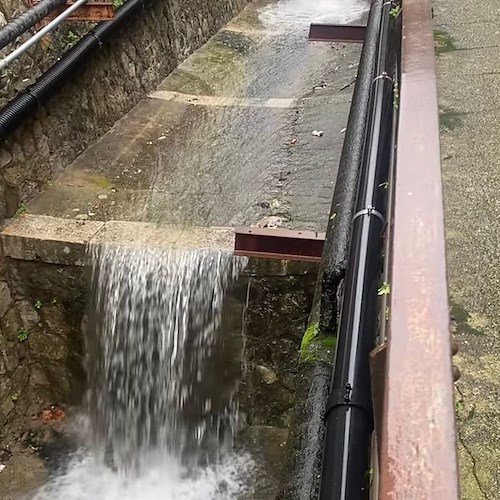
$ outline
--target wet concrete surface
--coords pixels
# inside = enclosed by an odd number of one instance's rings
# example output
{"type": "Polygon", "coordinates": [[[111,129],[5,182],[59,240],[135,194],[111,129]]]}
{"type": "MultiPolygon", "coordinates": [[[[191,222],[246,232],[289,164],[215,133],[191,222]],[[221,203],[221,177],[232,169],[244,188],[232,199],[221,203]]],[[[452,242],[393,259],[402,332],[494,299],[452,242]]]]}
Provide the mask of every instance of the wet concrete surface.
{"type": "Polygon", "coordinates": [[[285,2],[257,1],[172,73],[148,99],[142,101],[107,134],[82,154],[54,184],[28,204],[30,213],[70,218],[87,215],[92,220],[152,221],[173,224],[226,226],[274,223],[296,229],[325,230],[349,108],[353,81],[356,75],[360,46],[307,42],[308,23],[312,21],[355,22],[366,8],[366,2],[320,2],[314,6],[303,0],[290,0],[285,2]],[[322,137],[313,136],[313,130],[323,131],[322,137]]]}
{"type": "MultiPolygon", "coordinates": [[[[112,130],[80,155],[55,182],[27,205],[32,217],[46,215],[55,217],[51,224],[38,219],[36,228],[59,242],[63,218],[80,229],[102,231],[99,220],[118,228],[118,239],[149,237],[137,222],[226,227],[242,224],[273,224],[300,229],[322,230],[326,228],[351,97],[361,46],[307,42],[308,22],[356,22],[367,7],[367,2],[355,0],[296,0],[274,1],[255,1],[205,46],[190,57],[151,94],[115,125],[112,130]],[[323,131],[322,137],[312,136],[314,130],[323,131]]],[[[249,427],[241,443],[261,458],[257,489],[250,494],[255,499],[274,498],[282,478],[289,421],[293,402],[292,368],[305,326],[311,297],[302,311],[295,293],[267,293],[264,297],[290,301],[288,306],[277,304],[262,317],[262,325],[247,339],[248,358],[248,375],[254,385],[262,384],[265,390],[246,393],[249,427]],[[281,335],[271,320],[281,314],[286,316],[281,335]],[[261,371],[275,373],[276,381],[260,381],[261,371]]],[[[311,274],[309,284],[299,283],[300,296],[306,290],[312,294],[315,280],[311,274]]],[[[27,231],[26,238],[33,238],[33,232],[27,231]]],[[[286,285],[279,283],[280,292],[286,285]]]]}
{"type": "Polygon", "coordinates": [[[435,22],[438,32],[438,69],[440,97],[442,160],[446,210],[446,228],[451,310],[460,350],[457,360],[463,375],[457,384],[456,407],[459,440],[458,447],[461,472],[461,495],[464,500],[493,499],[500,498],[500,409],[498,403],[500,396],[500,290],[499,286],[500,250],[499,204],[500,176],[500,144],[497,133],[500,122],[499,96],[500,92],[500,60],[498,56],[500,41],[500,7],[496,1],[485,1],[481,5],[455,0],[434,1],[435,22]]]}

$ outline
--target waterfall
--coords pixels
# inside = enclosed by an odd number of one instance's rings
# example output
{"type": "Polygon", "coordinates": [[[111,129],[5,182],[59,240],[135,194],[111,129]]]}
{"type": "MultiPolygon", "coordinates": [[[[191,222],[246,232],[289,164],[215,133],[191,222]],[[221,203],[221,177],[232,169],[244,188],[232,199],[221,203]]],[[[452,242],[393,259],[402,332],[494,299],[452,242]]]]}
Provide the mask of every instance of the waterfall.
{"type": "Polygon", "coordinates": [[[235,397],[241,370],[242,338],[241,303],[239,321],[225,319],[222,311],[232,307],[228,291],[246,264],[246,260],[233,257],[230,253],[205,250],[165,250],[141,247],[111,246],[95,246],[90,249],[92,260],[92,274],[89,306],[83,329],[86,348],[86,370],[89,382],[84,406],[87,417],[88,451],[62,476],[50,482],[35,498],[100,499],[130,498],[203,499],[233,498],[242,487],[241,470],[244,460],[231,451],[232,439],[238,424],[238,405],[235,397]]]}

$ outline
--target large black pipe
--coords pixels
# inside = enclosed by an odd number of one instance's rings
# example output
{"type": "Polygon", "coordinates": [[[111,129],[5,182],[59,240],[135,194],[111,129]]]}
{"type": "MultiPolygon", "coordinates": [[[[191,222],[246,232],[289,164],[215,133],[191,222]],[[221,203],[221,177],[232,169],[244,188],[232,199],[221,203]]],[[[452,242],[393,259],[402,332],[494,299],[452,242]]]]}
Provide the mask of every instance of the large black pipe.
{"type": "Polygon", "coordinates": [[[337,321],[338,308],[337,297],[340,281],[344,278],[348,257],[352,218],[355,208],[359,174],[363,157],[363,149],[373,77],[375,71],[377,47],[380,24],[381,4],[380,0],[372,0],[351,104],[332,202],[322,260],[322,272],[320,330],[329,335],[336,335],[338,326],[337,321]]]}
{"type": "Polygon", "coordinates": [[[58,7],[66,3],[67,0],[41,0],[41,1],[26,11],[10,21],[0,29],[0,49],[2,49],[10,43],[11,43],[33,26],[44,18],[58,7]]]}
{"type": "Polygon", "coordinates": [[[332,384],[325,415],[326,431],[320,494],[320,500],[358,500],[367,498],[369,489],[369,454],[370,440],[373,427],[369,363],[369,353],[373,349],[377,330],[378,308],[377,290],[381,274],[383,235],[386,207],[386,184],[391,156],[393,112],[393,89],[394,53],[390,44],[393,19],[389,12],[393,6],[389,2],[382,7],[377,53],[376,71],[371,90],[369,116],[364,143],[364,152],[356,204],[356,212],[353,216],[349,254],[344,285],[344,292],[332,384]]]}
{"type": "Polygon", "coordinates": [[[87,58],[90,52],[102,46],[105,41],[120,27],[128,20],[133,17],[144,4],[146,0],[128,0],[117,12],[114,20],[101,23],[86,35],[73,47],[69,50],[46,72],[33,84],[20,93],[0,110],[0,141],[4,139],[27,118],[34,114],[38,109],[41,103],[51,96],[73,72],[76,68],[81,66],[87,58]]]}

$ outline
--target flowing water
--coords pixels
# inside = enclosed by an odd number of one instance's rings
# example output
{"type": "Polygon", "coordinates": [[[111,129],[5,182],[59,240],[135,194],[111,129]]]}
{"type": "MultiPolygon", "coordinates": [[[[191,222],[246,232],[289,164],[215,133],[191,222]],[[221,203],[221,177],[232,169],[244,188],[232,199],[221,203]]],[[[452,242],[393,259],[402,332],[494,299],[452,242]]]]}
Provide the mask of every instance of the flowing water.
{"type": "MultiPolygon", "coordinates": [[[[93,275],[90,305],[84,328],[87,353],[86,367],[88,383],[84,414],[79,421],[85,443],[60,472],[33,496],[35,500],[224,500],[243,498],[248,492],[246,480],[256,470],[250,456],[234,451],[233,438],[240,425],[237,394],[241,372],[243,344],[241,309],[231,303],[229,290],[244,265],[242,261],[220,252],[194,251],[164,251],[142,248],[93,248],[93,275]],[[229,307],[231,314],[223,314],[229,307]]],[[[245,96],[279,96],[284,87],[293,98],[312,88],[318,68],[307,60],[317,46],[308,44],[304,35],[310,22],[352,23],[366,11],[368,2],[361,0],[282,0],[270,3],[259,11],[259,22],[274,43],[251,58],[251,81],[245,88],[245,96]],[[315,77],[297,79],[298,67],[315,77]],[[286,32],[286,42],[275,34],[286,32]]],[[[248,133],[229,122],[228,128],[238,131],[232,135],[214,125],[218,148],[211,147],[207,172],[199,178],[204,163],[195,155],[206,151],[206,144],[188,143],[184,155],[175,156],[175,163],[182,166],[178,179],[178,192],[185,193],[186,203],[178,203],[182,218],[186,219],[186,210],[210,212],[211,199],[221,199],[221,188],[210,191],[214,163],[233,162],[236,154],[243,149],[248,133]],[[185,184],[187,166],[194,161],[196,172],[189,187],[185,184]],[[192,192],[193,182],[207,199],[196,197],[192,192]],[[217,151],[222,161],[212,161],[217,151]]],[[[232,182],[230,177],[244,184],[249,197],[254,192],[233,172],[224,182],[232,182]]],[[[252,148],[252,154],[261,165],[264,147],[252,148]]],[[[232,197],[220,205],[227,211],[241,215],[231,204],[232,197]]],[[[169,178],[164,191],[176,185],[172,177],[172,168],[165,168],[169,178]]],[[[161,213],[169,213],[176,208],[161,206],[161,213]]],[[[238,161],[244,166],[248,159],[243,157],[238,161]]],[[[208,132],[192,137],[207,137],[208,132]]],[[[290,348],[290,360],[296,353],[290,348]]]]}
{"type": "Polygon", "coordinates": [[[367,11],[369,4],[368,0],[279,0],[278,2],[272,3],[262,10],[260,18],[263,23],[273,29],[296,30],[300,27],[304,28],[308,28],[311,22],[319,23],[351,24],[359,20],[362,15],[367,11]]]}
{"type": "Polygon", "coordinates": [[[235,399],[240,373],[242,348],[241,321],[224,322],[223,308],[227,306],[226,293],[245,264],[245,260],[234,258],[230,253],[196,250],[184,251],[121,247],[96,247],[92,249],[93,265],[91,302],[84,329],[87,351],[88,391],[86,401],[86,424],[89,441],[87,448],[76,456],[64,474],[54,479],[35,496],[36,500],[60,498],[71,500],[151,499],[228,499],[236,497],[246,489],[242,480],[251,465],[248,458],[233,451],[232,440],[238,425],[238,405],[235,399]]]}

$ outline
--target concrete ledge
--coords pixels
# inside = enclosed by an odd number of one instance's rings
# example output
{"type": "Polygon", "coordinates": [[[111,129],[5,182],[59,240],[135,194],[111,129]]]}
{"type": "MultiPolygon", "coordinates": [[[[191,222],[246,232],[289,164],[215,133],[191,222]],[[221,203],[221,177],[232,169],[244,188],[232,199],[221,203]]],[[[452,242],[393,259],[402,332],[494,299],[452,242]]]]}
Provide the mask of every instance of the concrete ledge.
{"type": "Polygon", "coordinates": [[[55,264],[84,266],[88,259],[86,249],[89,244],[105,244],[139,246],[147,245],[151,247],[193,249],[217,249],[232,252],[234,247],[234,232],[233,228],[215,227],[180,227],[162,226],[152,223],[120,221],[84,221],[39,215],[25,214],[9,221],[0,234],[0,238],[4,256],[20,260],[38,261],[55,264]]]}

